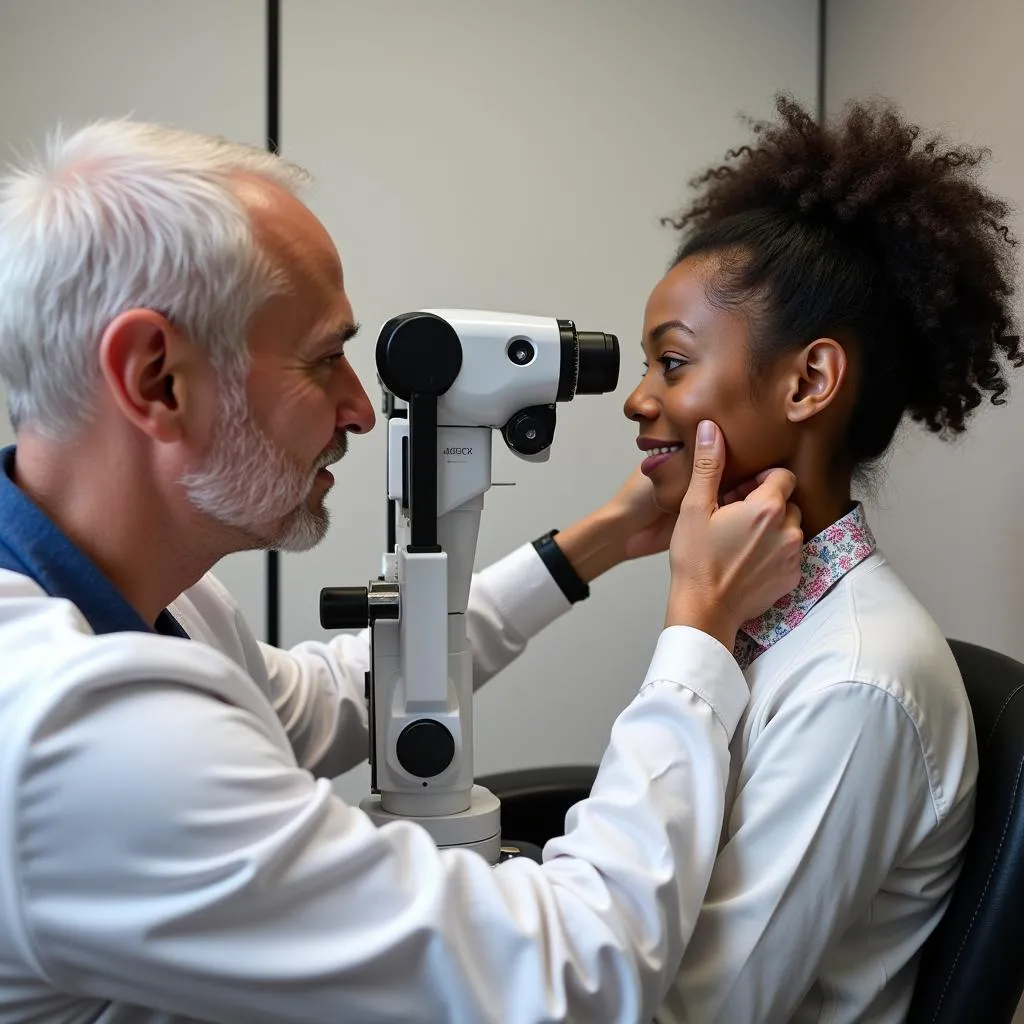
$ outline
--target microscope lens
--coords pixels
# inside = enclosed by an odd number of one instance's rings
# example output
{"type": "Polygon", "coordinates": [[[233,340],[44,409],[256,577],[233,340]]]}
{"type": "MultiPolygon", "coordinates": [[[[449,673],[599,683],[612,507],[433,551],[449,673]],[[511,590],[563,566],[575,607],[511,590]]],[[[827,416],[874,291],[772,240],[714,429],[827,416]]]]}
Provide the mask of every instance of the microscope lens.
{"type": "Polygon", "coordinates": [[[579,367],[576,394],[599,394],[614,391],[617,386],[620,362],[619,346],[617,338],[613,335],[602,332],[578,332],[579,356],[579,367]]]}

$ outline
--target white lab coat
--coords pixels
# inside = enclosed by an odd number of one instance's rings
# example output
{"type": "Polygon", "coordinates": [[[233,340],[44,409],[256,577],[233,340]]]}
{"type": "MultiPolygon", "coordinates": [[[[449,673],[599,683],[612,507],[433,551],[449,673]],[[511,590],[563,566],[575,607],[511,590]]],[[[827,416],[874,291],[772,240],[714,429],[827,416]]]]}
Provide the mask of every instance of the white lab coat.
{"type": "MultiPolygon", "coordinates": [[[[367,743],[362,677],[369,658],[365,638],[348,636],[283,652],[257,645],[228,594],[208,576],[170,608],[193,641],[139,633],[94,634],[71,602],[49,597],[27,577],[0,569],[0,1024],[169,1024],[200,1020],[246,1024],[340,1022],[638,1022],[650,1019],[673,978],[695,924],[718,848],[732,735],[748,699],[747,686],[731,654],[706,634],[680,627],[664,631],[639,694],[617,719],[592,796],[570,813],[566,835],[547,846],[543,867],[521,857],[493,868],[469,851],[438,852],[423,829],[402,822],[380,829],[335,796],[326,778],[366,758],[367,743]]],[[[478,683],[515,657],[534,633],[568,606],[529,546],[475,578],[468,615],[478,683]]]]}

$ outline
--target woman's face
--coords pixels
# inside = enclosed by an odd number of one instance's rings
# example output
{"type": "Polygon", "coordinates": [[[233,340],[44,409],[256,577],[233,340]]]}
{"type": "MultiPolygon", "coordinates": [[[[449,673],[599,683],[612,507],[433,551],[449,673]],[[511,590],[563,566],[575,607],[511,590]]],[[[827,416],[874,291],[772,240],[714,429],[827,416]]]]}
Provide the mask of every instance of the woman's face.
{"type": "Polygon", "coordinates": [[[704,283],[715,264],[705,256],[688,257],[665,276],[650,295],[645,312],[642,342],[646,367],[642,380],[624,404],[625,415],[639,425],[638,444],[644,453],[643,471],[654,482],[656,502],[665,511],[677,511],[690,481],[697,424],[703,419],[713,419],[724,435],[727,457],[722,492],[768,468],[787,465],[794,444],[793,425],[787,416],[788,381],[782,372],[767,370],[752,381],[749,325],[742,312],[722,311],[708,301],[704,283]]]}

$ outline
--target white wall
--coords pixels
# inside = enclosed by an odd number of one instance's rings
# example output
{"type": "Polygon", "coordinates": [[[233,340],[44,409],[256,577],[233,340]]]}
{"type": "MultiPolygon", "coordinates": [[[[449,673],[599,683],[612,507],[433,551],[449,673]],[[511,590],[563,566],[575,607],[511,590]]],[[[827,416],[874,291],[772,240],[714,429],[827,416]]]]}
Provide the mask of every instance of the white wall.
{"type": "MultiPolygon", "coordinates": [[[[987,645],[1024,659],[1024,426],[1024,396],[1018,374],[1016,393],[1005,407],[984,410],[964,440],[951,446],[910,430],[895,453],[872,515],[880,540],[889,557],[950,635],[987,645]]],[[[1024,78],[1020,75],[1019,43],[1024,34],[1024,6],[1017,0],[862,0],[829,3],[826,99],[833,111],[849,98],[877,94],[893,97],[917,124],[941,127],[958,140],[990,146],[995,156],[984,179],[1019,208],[1024,207],[1024,134],[1020,113],[1024,106],[1024,78]]],[[[1024,218],[1018,215],[1012,223],[1017,238],[1024,239],[1024,218]]]]}
{"type": "MultiPolygon", "coordinates": [[[[620,3],[615,0],[521,0],[513,5],[450,0],[430,4],[285,1],[283,23],[282,143],[284,155],[308,166],[321,181],[313,205],[338,242],[354,307],[366,330],[350,349],[355,366],[376,395],[373,350],[379,325],[392,315],[424,306],[474,306],[574,318],[581,328],[616,332],[622,344],[620,387],[616,396],[582,398],[562,408],[551,463],[541,467],[516,461],[496,440],[496,479],[517,482],[488,494],[479,553],[483,564],[552,527],[566,525],[608,497],[636,464],[635,429],[622,417],[621,403],[639,376],[641,311],[673,251],[674,237],[657,219],[677,207],[689,175],[746,135],[737,113],[766,114],[778,87],[815,103],[816,5],[812,0],[620,3]]],[[[661,559],[624,568],[597,585],[589,602],[540,637],[522,659],[483,691],[476,704],[477,771],[597,760],[612,720],[639,686],[663,618],[667,572],[661,559]]],[[[384,542],[383,431],[353,440],[331,500],[336,526],[327,542],[310,555],[284,557],[283,637],[288,643],[319,634],[316,596],[324,585],[359,584],[376,574],[384,542]]],[[[339,784],[350,798],[367,792],[366,773],[360,770],[339,784]]]]}
{"type": "MultiPolygon", "coordinates": [[[[358,371],[373,385],[373,346],[378,325],[397,312],[426,305],[466,305],[574,317],[582,328],[615,331],[624,346],[618,394],[563,405],[554,456],[547,466],[524,465],[496,445],[496,475],[518,485],[490,492],[482,530],[479,561],[487,562],[555,525],[564,526],[608,497],[635,465],[634,431],[621,416],[621,403],[640,373],[639,332],[645,298],[671,256],[675,237],[657,221],[683,198],[688,176],[746,135],[737,114],[768,114],[772,93],[781,87],[815,103],[816,0],[649,0],[633,6],[610,0],[522,0],[514,5],[465,1],[283,0],[281,141],[285,155],[309,166],[321,183],[313,204],[339,242],[353,303],[367,330],[351,349],[358,371]]],[[[0,0],[0,150],[39,140],[53,123],[124,112],[262,143],[264,132],[264,4],[261,0],[0,0]]],[[[477,705],[478,770],[596,760],[612,720],[639,683],[661,623],[667,575],[661,559],[623,568],[597,586],[590,601],[539,639],[523,659],[482,694],[477,705]]],[[[384,539],[383,432],[354,440],[331,501],[336,525],[330,540],[313,554],[283,557],[283,638],[289,643],[320,635],[316,596],[323,585],[361,583],[376,572],[384,539]]],[[[263,629],[263,556],[243,555],[226,560],[219,569],[258,631],[263,629]]],[[[355,797],[366,791],[365,772],[341,781],[341,791],[355,797]]]]}
{"type": "MultiPolygon", "coordinates": [[[[265,139],[265,13],[261,0],[173,0],[0,0],[0,166],[40,145],[57,121],[73,125],[95,117],[129,115],[227,135],[239,140],[261,145],[265,139]]],[[[235,593],[251,623],[262,634],[265,614],[264,555],[250,552],[229,557],[217,567],[219,575],[235,593]]],[[[0,411],[0,446],[12,440],[6,414],[0,411]]]]}

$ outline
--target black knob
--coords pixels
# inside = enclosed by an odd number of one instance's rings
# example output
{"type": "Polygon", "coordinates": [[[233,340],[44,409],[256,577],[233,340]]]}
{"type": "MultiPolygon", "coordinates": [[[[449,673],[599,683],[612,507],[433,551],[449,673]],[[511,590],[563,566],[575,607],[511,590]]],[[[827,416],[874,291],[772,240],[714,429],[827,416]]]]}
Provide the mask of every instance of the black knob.
{"type": "Polygon", "coordinates": [[[408,402],[413,394],[440,396],[447,391],[459,375],[462,365],[462,348],[458,333],[448,321],[434,314],[423,312],[413,312],[392,318],[381,328],[376,350],[377,371],[383,385],[399,399],[408,402]]]}
{"type": "Polygon", "coordinates": [[[441,774],[452,762],[455,752],[455,741],[448,729],[437,720],[421,719],[408,724],[399,735],[396,745],[396,753],[399,763],[406,772],[419,778],[429,778],[441,774]]]}
{"type": "Polygon", "coordinates": [[[356,629],[365,628],[369,623],[369,603],[367,587],[337,587],[322,589],[320,597],[320,621],[323,628],[330,629],[356,629]]]}
{"type": "Polygon", "coordinates": [[[534,359],[535,353],[535,348],[528,338],[515,338],[508,343],[507,350],[507,355],[510,361],[516,365],[525,366],[529,364],[534,359]]]}
{"type": "Polygon", "coordinates": [[[512,450],[524,455],[537,455],[552,444],[555,427],[555,410],[553,405],[530,407],[519,411],[510,418],[503,428],[503,436],[507,444],[512,450]]]}

